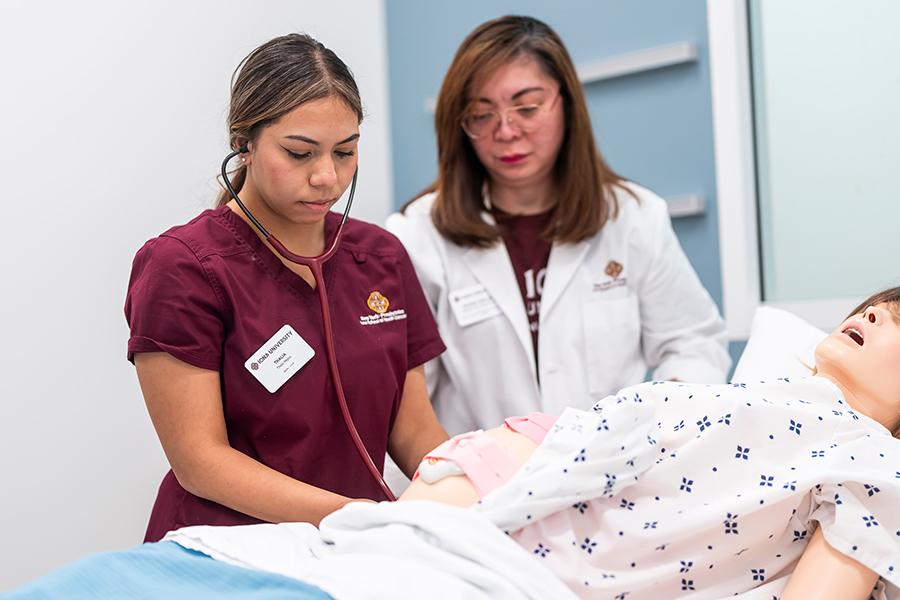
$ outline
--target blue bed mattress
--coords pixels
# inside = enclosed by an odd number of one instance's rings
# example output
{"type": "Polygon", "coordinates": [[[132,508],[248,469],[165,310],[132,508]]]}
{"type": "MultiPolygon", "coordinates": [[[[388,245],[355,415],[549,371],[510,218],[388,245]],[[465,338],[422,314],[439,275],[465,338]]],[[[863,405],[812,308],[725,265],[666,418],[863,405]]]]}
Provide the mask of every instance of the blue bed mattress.
{"type": "Polygon", "coordinates": [[[213,559],[203,554],[184,548],[173,542],[147,543],[125,551],[103,553],[87,557],[64,567],[18,589],[0,595],[5,600],[65,599],[70,600],[121,598],[135,599],[182,598],[195,600],[240,598],[254,600],[332,600],[330,596],[318,588],[284,576],[233,566],[213,559]]]}

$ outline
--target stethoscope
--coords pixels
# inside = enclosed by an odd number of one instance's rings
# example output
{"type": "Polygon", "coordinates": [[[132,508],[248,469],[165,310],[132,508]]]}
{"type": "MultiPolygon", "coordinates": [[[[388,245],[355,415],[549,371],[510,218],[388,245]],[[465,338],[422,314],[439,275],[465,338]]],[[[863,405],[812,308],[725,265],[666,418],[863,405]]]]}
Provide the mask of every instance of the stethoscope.
{"type": "Polygon", "coordinates": [[[222,162],[221,171],[224,184],[242,211],[270,245],[285,259],[294,263],[308,267],[313,275],[321,307],[327,360],[331,378],[346,427],[362,460],[388,500],[392,501],[396,499],[375,465],[363,443],[351,416],[344,393],[335,351],[332,324],[323,274],[323,265],[336,253],[352,203],[357,183],[358,169],[354,172],[349,195],[342,217],[330,246],[320,256],[308,257],[295,254],[289,250],[273,235],[268,232],[243,203],[232,186],[226,170],[229,161],[234,157],[248,152],[247,144],[242,144],[238,149],[228,154],[222,162]]]}

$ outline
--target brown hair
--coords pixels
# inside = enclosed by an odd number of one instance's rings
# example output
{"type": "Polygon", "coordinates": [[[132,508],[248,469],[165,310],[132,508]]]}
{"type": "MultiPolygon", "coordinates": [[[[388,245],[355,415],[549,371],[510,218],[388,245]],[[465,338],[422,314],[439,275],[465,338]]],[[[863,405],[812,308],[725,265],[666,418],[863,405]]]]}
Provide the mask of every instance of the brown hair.
{"type": "Polygon", "coordinates": [[[872,295],[861,303],[849,313],[845,319],[861,313],[868,307],[883,303],[888,305],[896,320],[900,321],[900,287],[893,287],[872,295]]]}
{"type": "Polygon", "coordinates": [[[423,193],[436,192],[437,196],[432,212],[432,219],[438,231],[449,240],[463,246],[489,247],[500,238],[500,230],[482,219],[483,204],[482,189],[488,175],[461,126],[462,119],[469,106],[468,92],[483,83],[497,68],[519,57],[530,56],[559,84],[564,109],[565,133],[554,171],[558,187],[558,200],[550,223],[544,233],[545,238],[565,243],[581,241],[597,233],[618,210],[614,188],[623,186],[624,180],[607,165],[597,149],[582,88],[570,56],[558,35],[545,23],[526,16],[506,16],[483,23],[468,35],[459,48],[444,78],[437,101],[435,116],[439,170],[438,178],[423,193]]]}
{"type": "MultiPolygon", "coordinates": [[[[900,324],[900,287],[893,287],[872,295],[861,303],[848,314],[846,318],[862,313],[867,307],[882,304],[887,304],[895,320],[900,324]]],[[[893,437],[900,438],[900,424],[892,432],[893,437]]]]}
{"type": "MultiPolygon", "coordinates": [[[[270,40],[257,48],[241,61],[232,76],[231,95],[228,119],[229,146],[234,149],[249,141],[253,141],[262,129],[300,105],[313,100],[332,97],[341,98],[362,122],[363,111],[358,87],[350,70],[336,54],[308,35],[293,33],[270,40]]],[[[246,178],[246,166],[240,165],[230,179],[236,191],[240,191],[246,178]]],[[[226,189],[219,193],[217,204],[221,206],[232,198],[226,189]]]]}

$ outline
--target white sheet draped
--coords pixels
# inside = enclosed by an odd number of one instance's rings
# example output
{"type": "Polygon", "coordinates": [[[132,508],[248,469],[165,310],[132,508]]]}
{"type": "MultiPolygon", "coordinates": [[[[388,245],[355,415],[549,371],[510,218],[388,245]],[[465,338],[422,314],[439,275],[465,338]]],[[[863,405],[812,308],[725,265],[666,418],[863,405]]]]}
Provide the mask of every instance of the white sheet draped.
{"type": "Polygon", "coordinates": [[[232,527],[195,526],[169,533],[165,539],[231,564],[282,574],[313,584],[340,600],[479,598],[522,600],[564,600],[576,597],[563,583],[483,516],[473,511],[429,502],[405,502],[401,503],[353,503],[324,519],[319,529],[304,523],[267,524],[232,527]]]}

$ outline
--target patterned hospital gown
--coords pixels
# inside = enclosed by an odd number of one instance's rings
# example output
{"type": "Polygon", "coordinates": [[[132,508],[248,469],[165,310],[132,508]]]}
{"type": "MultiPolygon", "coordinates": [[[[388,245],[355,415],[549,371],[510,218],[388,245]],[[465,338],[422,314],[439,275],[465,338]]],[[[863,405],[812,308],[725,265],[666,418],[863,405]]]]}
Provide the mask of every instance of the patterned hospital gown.
{"type": "Polygon", "coordinates": [[[754,384],[708,385],[653,382],[630,387],[597,403],[591,411],[567,410],[525,466],[508,483],[483,499],[477,507],[559,576],[581,597],[635,600],[673,598],[778,598],[818,523],[830,545],[881,575],[874,597],[900,597],[900,442],[878,423],[848,407],[837,387],[822,377],[754,384]]]}

